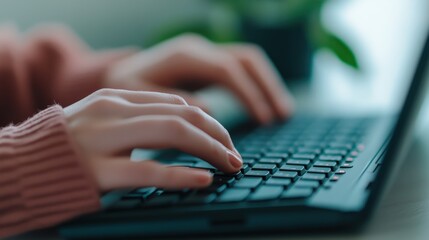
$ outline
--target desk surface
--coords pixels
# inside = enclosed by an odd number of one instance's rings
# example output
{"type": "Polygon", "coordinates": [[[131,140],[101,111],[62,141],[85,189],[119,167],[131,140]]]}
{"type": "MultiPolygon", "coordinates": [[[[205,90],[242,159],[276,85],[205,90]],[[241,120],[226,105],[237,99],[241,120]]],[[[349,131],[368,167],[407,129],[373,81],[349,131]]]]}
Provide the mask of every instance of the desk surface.
{"type": "MultiPolygon", "coordinates": [[[[419,134],[417,134],[407,157],[406,163],[392,187],[368,224],[362,231],[350,233],[337,233],[318,235],[305,234],[293,235],[284,234],[280,235],[260,237],[256,237],[252,239],[297,239],[301,240],[312,239],[428,239],[429,233],[429,147],[429,134],[423,133],[429,133],[429,129],[420,129],[419,134]]],[[[9,240],[48,240],[61,239],[56,235],[54,230],[47,230],[45,231],[32,233],[12,238],[9,240]]],[[[236,237],[227,238],[223,237],[221,239],[241,239],[236,237]]],[[[247,236],[242,239],[250,239],[247,236]]],[[[208,239],[216,239],[214,238],[205,238],[208,239]]]]}

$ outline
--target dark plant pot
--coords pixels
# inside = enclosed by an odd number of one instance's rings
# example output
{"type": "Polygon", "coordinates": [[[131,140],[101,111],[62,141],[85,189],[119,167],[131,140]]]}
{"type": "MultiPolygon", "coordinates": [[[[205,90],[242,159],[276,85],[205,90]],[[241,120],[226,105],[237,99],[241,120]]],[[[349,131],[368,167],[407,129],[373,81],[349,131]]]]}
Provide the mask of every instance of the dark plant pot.
{"type": "Polygon", "coordinates": [[[302,22],[288,26],[268,26],[260,25],[249,20],[244,20],[242,28],[244,40],[257,44],[263,48],[271,59],[283,78],[288,81],[301,80],[310,79],[312,66],[312,60],[314,51],[310,43],[307,33],[307,27],[305,22],[302,22]]]}

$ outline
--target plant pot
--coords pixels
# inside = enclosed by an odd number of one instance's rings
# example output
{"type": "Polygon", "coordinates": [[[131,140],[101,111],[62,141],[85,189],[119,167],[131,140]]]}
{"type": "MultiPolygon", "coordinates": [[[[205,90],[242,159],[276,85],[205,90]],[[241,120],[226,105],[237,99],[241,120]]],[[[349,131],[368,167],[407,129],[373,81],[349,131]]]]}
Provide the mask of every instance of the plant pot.
{"type": "Polygon", "coordinates": [[[307,22],[300,22],[287,26],[271,26],[261,25],[250,20],[244,20],[242,23],[242,33],[245,40],[256,44],[260,46],[264,49],[283,78],[287,81],[306,80],[310,79],[312,66],[312,60],[314,52],[307,34],[307,22]]]}

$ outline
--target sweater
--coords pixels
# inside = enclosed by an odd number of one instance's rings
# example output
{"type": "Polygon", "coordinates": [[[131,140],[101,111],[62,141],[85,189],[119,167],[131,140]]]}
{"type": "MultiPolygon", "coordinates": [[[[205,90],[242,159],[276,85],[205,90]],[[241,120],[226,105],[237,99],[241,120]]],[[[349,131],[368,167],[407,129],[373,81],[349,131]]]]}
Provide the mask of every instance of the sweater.
{"type": "Polygon", "coordinates": [[[50,26],[37,29],[25,34],[20,33],[12,26],[0,26],[0,237],[8,236],[54,225],[82,214],[93,212],[100,208],[98,189],[82,163],[83,159],[76,148],[68,132],[67,123],[62,107],[73,103],[102,87],[102,81],[108,67],[121,58],[129,54],[130,50],[92,51],[62,26],[50,26]]]}

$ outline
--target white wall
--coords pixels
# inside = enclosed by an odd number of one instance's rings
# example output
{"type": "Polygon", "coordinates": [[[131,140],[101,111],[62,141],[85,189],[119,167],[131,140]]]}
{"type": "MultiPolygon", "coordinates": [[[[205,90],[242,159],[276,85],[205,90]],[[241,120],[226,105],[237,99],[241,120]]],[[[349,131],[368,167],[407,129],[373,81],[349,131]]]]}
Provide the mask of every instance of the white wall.
{"type": "MultiPolygon", "coordinates": [[[[360,73],[353,72],[342,64],[329,53],[323,52],[316,57],[313,85],[314,89],[313,96],[322,96],[323,100],[313,101],[345,108],[354,111],[360,105],[370,106],[375,109],[385,108],[396,100],[398,91],[402,90],[412,72],[424,26],[429,26],[429,0],[331,0],[323,16],[329,28],[345,38],[352,46],[360,58],[364,71],[360,73]]],[[[189,14],[196,17],[193,22],[205,17],[209,10],[207,6],[208,0],[0,0],[0,22],[10,21],[14,22],[24,29],[45,22],[60,22],[68,24],[85,40],[93,47],[100,48],[140,44],[145,41],[148,35],[157,31],[161,25],[166,25],[189,18],[189,14]]]]}
{"type": "Polygon", "coordinates": [[[171,22],[180,21],[189,18],[188,15],[196,16],[195,21],[205,16],[207,11],[206,5],[207,1],[195,0],[0,0],[0,23],[8,22],[15,22],[21,29],[26,29],[39,23],[48,22],[61,22],[67,24],[91,45],[98,48],[103,47],[112,47],[133,44],[141,44],[151,32],[156,31],[160,26],[171,22]]]}

